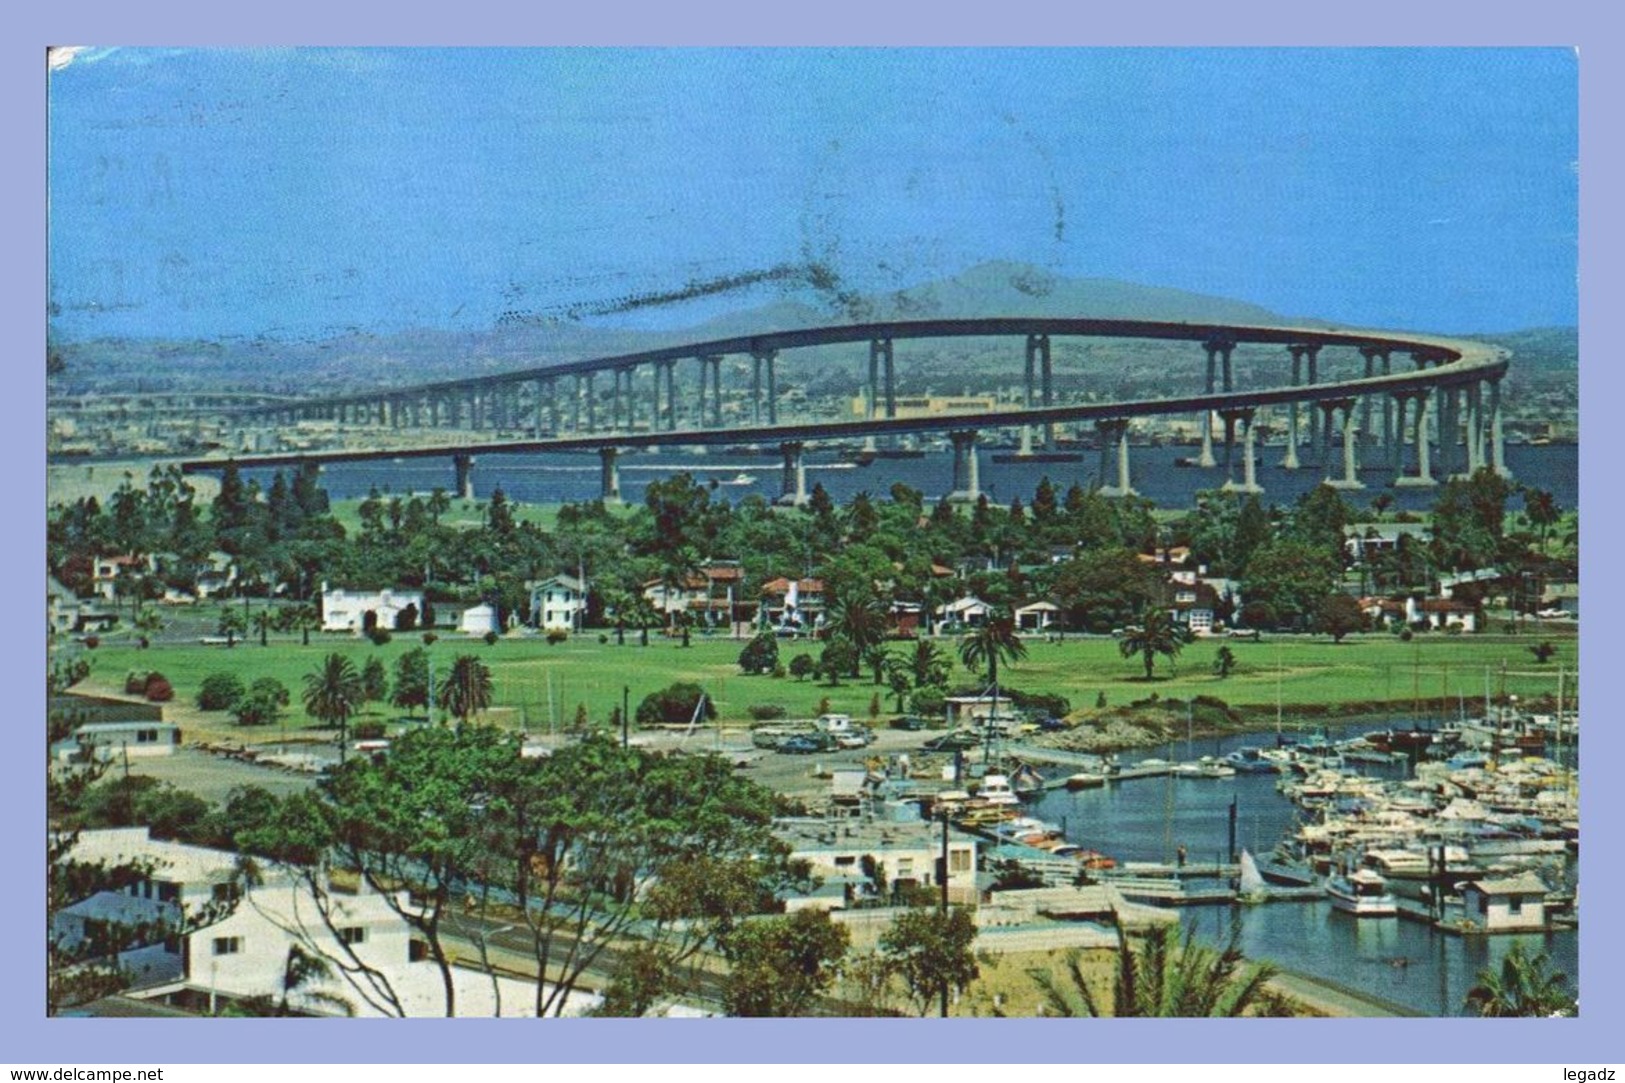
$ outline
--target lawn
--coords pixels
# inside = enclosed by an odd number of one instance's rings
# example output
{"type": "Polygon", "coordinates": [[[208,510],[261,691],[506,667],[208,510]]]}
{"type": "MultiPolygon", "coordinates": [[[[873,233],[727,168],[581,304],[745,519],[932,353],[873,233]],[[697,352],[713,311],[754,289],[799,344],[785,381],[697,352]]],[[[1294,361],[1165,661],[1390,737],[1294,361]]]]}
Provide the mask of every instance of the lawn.
{"type": "MultiPolygon", "coordinates": [[[[1559,640],[1555,659],[1538,666],[1526,648],[1536,637],[1422,635],[1407,643],[1386,635],[1353,636],[1340,646],[1320,637],[1280,636],[1257,642],[1227,642],[1238,663],[1228,678],[1214,676],[1211,665],[1222,641],[1206,640],[1187,646],[1174,666],[1159,657],[1156,680],[1147,685],[1139,659],[1124,660],[1111,639],[1068,637],[1063,643],[1029,640],[1026,660],[1001,666],[1001,679],[1026,691],[1060,693],[1077,709],[1092,709],[1101,695],[1115,708],[1152,695],[1181,699],[1203,694],[1272,714],[1278,695],[1287,715],[1323,715],[1331,704],[1385,704],[1402,718],[1414,702],[1450,699],[1474,711],[1487,693],[1511,693],[1527,701],[1557,692],[1559,665],[1570,671],[1564,694],[1574,696],[1575,639],[1559,640]]],[[[459,654],[472,654],[491,666],[494,689],[493,722],[539,730],[571,722],[580,704],[594,722],[606,722],[626,688],[633,709],[645,695],[678,680],[697,682],[710,694],[724,722],[746,722],[753,704],[782,704],[790,718],[811,718],[827,697],[828,709],[866,719],[873,694],[882,692],[882,710],[891,714],[895,700],[867,678],[833,687],[821,682],[742,675],[735,661],[744,642],[695,636],[690,649],[658,636],[643,648],[631,634],[623,647],[589,633],[552,646],[539,636],[504,639],[493,645],[447,633],[430,649],[436,673],[444,674],[459,654]]],[[[252,638],[230,649],[189,643],[157,644],[144,651],[115,635],[89,654],[94,665],[87,690],[120,690],[128,670],[160,670],[177,692],[169,716],[193,722],[217,720],[223,731],[232,729],[228,715],[199,716],[191,707],[202,679],[212,672],[233,671],[246,683],[264,675],[280,679],[294,694],[288,726],[308,723],[298,702],[304,679],[329,651],[346,654],[360,667],[369,656],[381,659],[392,674],[396,657],[422,642],[418,634],[406,634],[381,647],[351,636],[315,636],[307,648],[295,637],[273,636],[267,648],[252,638]]],[[[803,650],[817,654],[817,644],[781,640],[781,663],[803,650]]],[[[967,684],[972,677],[956,663],[952,681],[967,684]]],[[[401,713],[378,705],[379,718],[401,713]]]]}

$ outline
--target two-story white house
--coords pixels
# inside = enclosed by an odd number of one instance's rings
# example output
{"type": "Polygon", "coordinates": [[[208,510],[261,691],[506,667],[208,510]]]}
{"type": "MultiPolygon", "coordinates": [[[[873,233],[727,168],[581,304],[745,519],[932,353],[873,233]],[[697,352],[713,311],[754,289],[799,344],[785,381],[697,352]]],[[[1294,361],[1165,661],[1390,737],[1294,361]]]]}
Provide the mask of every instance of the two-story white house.
{"type": "Polygon", "coordinates": [[[577,577],[561,574],[529,585],[530,595],[529,610],[532,624],[540,630],[577,630],[584,625],[587,606],[587,585],[577,577]]]}

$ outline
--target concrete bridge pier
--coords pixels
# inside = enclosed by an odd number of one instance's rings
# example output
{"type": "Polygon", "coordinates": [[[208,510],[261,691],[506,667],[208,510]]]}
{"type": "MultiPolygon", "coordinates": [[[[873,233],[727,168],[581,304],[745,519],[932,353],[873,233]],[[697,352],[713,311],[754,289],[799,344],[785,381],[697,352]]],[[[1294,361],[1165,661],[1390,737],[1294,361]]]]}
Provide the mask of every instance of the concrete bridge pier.
{"type": "Polygon", "coordinates": [[[777,501],[778,504],[788,506],[803,506],[808,500],[804,459],[804,443],[797,441],[788,441],[780,444],[783,461],[781,479],[781,494],[777,501]]]}
{"type": "Polygon", "coordinates": [[[948,433],[953,449],[953,473],[952,488],[947,499],[954,503],[976,503],[981,496],[979,484],[979,464],[976,448],[977,430],[955,430],[948,433]]]}
{"type": "Polygon", "coordinates": [[[578,373],[573,375],[573,388],[571,396],[571,428],[574,433],[580,433],[582,429],[582,402],[584,381],[582,374],[578,373]]]}
{"type": "Polygon", "coordinates": [[[1101,483],[1099,491],[1103,496],[1116,497],[1136,495],[1131,483],[1130,455],[1127,419],[1107,419],[1095,422],[1100,456],[1099,476],[1101,483]],[[1115,475],[1115,484],[1106,484],[1107,478],[1115,475]],[[1112,468],[1112,459],[1115,451],[1115,472],[1112,468]]]}
{"type": "MultiPolygon", "coordinates": [[[[1367,447],[1374,447],[1378,442],[1378,435],[1373,426],[1374,403],[1371,394],[1361,395],[1361,418],[1360,423],[1361,443],[1367,447]]],[[[1376,363],[1379,356],[1383,361],[1386,374],[1388,350],[1377,347],[1361,347],[1360,352],[1364,360],[1364,378],[1369,379],[1377,375],[1376,363]]],[[[1385,417],[1383,435],[1386,440],[1387,430],[1385,417]]]]}
{"type": "MultiPolygon", "coordinates": [[[[1213,413],[1212,409],[1203,409],[1199,415],[1201,447],[1197,465],[1204,468],[1213,468],[1216,464],[1212,441],[1213,413]]],[[[1205,393],[1211,396],[1216,391],[1216,352],[1210,349],[1206,353],[1206,366],[1205,393]]]]}
{"type": "Polygon", "coordinates": [[[656,364],[656,379],[664,381],[664,395],[665,415],[663,428],[667,431],[675,431],[677,427],[677,412],[675,388],[675,360],[668,360],[656,364]]]}
{"type": "MultiPolygon", "coordinates": [[[[1282,469],[1295,470],[1300,468],[1298,448],[1301,439],[1300,418],[1300,404],[1295,401],[1289,404],[1289,423],[1285,457],[1280,465],[1282,469]]],[[[1302,359],[1301,348],[1289,347],[1291,362],[1290,384],[1294,387],[1300,386],[1302,359]]]]}
{"type": "Polygon", "coordinates": [[[1325,420],[1328,432],[1328,450],[1331,429],[1337,412],[1341,411],[1343,416],[1342,429],[1342,477],[1332,477],[1329,463],[1324,483],[1335,489],[1344,490],[1357,490],[1365,487],[1358,479],[1356,412],[1357,399],[1349,398],[1322,403],[1327,408],[1325,420]]]}
{"type": "Polygon", "coordinates": [[[759,426],[761,422],[761,384],[763,356],[753,352],[752,357],[751,395],[751,415],[753,424],[759,426]]]}
{"type": "Polygon", "coordinates": [[[760,355],[765,363],[766,375],[766,392],[767,420],[769,425],[777,425],[777,413],[776,350],[765,350],[760,355]]]}
{"type": "MultiPolygon", "coordinates": [[[[1223,392],[1229,393],[1234,390],[1232,362],[1232,354],[1236,344],[1232,341],[1214,338],[1203,344],[1208,356],[1209,394],[1213,391],[1212,383],[1215,357],[1219,360],[1221,368],[1221,384],[1223,392]]],[[[1220,412],[1224,423],[1224,439],[1225,451],[1224,462],[1227,478],[1231,467],[1235,433],[1234,418],[1229,412],[1220,412]]]]}
{"type": "MultiPolygon", "coordinates": [[[[1432,475],[1430,455],[1428,392],[1422,391],[1404,393],[1404,397],[1414,399],[1416,403],[1416,414],[1412,429],[1417,467],[1416,475],[1399,474],[1394,481],[1395,487],[1432,487],[1438,484],[1432,475]]],[[[1401,412],[1402,418],[1406,411],[1402,407],[1401,412]]]]}
{"type": "Polygon", "coordinates": [[[472,473],[475,462],[474,456],[460,453],[453,456],[454,474],[454,492],[462,499],[471,501],[475,499],[472,477],[472,473]]]}
{"type": "Polygon", "coordinates": [[[1505,463],[1505,455],[1502,426],[1500,378],[1490,380],[1489,430],[1490,441],[1489,468],[1502,477],[1510,478],[1511,474],[1505,463]]]}
{"type": "MultiPolygon", "coordinates": [[[[1040,405],[1047,408],[1054,403],[1052,361],[1049,335],[1029,335],[1028,340],[1028,352],[1030,357],[1036,357],[1039,374],[1040,405]]],[[[1045,422],[1043,426],[1044,439],[1043,446],[1046,451],[1053,451],[1055,447],[1055,426],[1053,422],[1045,422]]]]}
{"type": "MultiPolygon", "coordinates": [[[[1034,347],[1035,336],[1028,336],[1024,362],[1023,409],[1033,409],[1036,377],[1036,355],[1034,347]]],[[[1033,425],[1024,423],[1021,428],[1019,438],[1019,455],[1030,456],[1033,451],[1033,425]]]]}
{"type": "Polygon", "coordinates": [[[723,359],[721,355],[712,355],[705,359],[710,366],[712,378],[712,406],[711,425],[715,428],[721,428],[722,422],[721,364],[723,359]]]}
{"type": "Polygon", "coordinates": [[[620,504],[622,500],[619,481],[618,460],[618,448],[611,446],[605,446],[598,449],[601,465],[600,477],[601,485],[601,502],[606,505],[620,504]]]}
{"type": "Polygon", "coordinates": [[[1224,411],[1227,427],[1233,430],[1239,426],[1243,453],[1243,479],[1239,484],[1229,478],[1221,488],[1225,491],[1248,493],[1262,493],[1264,489],[1257,483],[1256,468],[1256,445],[1254,424],[1256,409],[1249,407],[1224,411]]]}

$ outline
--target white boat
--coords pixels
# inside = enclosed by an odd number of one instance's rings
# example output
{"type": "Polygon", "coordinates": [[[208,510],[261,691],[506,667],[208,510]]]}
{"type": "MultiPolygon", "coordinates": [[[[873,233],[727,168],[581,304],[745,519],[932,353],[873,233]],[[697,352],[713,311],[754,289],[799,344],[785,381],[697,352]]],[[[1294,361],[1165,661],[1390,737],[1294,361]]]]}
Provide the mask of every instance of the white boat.
{"type": "Polygon", "coordinates": [[[1255,858],[1248,850],[1243,849],[1240,855],[1239,864],[1240,871],[1238,889],[1240,897],[1244,900],[1265,900],[1269,893],[1268,885],[1260,871],[1255,858]]]}
{"type": "Polygon", "coordinates": [[[1359,917],[1384,917],[1397,915],[1398,909],[1396,899],[1389,891],[1385,879],[1373,870],[1362,868],[1346,876],[1334,875],[1327,879],[1327,893],[1334,908],[1359,917]]]}
{"type": "Polygon", "coordinates": [[[975,796],[978,802],[987,805],[1015,805],[1019,803],[1019,798],[1013,789],[1007,776],[994,774],[985,775],[976,791],[975,796]]]}

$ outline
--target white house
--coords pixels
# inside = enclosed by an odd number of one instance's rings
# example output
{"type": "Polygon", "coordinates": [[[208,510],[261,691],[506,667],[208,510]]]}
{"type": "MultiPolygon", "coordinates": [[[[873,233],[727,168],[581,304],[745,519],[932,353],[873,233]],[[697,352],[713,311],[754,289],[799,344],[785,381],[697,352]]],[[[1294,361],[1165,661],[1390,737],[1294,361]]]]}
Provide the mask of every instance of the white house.
{"type": "MultiPolygon", "coordinates": [[[[791,846],[790,860],[807,860],[813,874],[827,881],[864,877],[865,856],[880,866],[889,884],[937,887],[937,862],[942,850],[941,826],[927,822],[873,822],[796,819],[775,821],[774,833],[791,846]]],[[[974,905],[979,897],[976,885],[976,838],[951,830],[948,845],[948,884],[950,900],[974,905]]]]}
{"type": "Polygon", "coordinates": [[[574,630],[584,623],[587,604],[586,587],[582,581],[569,575],[556,575],[551,578],[530,584],[530,611],[532,623],[541,630],[574,630]]]}
{"type": "Polygon", "coordinates": [[[472,636],[482,636],[492,633],[501,633],[500,624],[496,607],[488,603],[483,603],[463,611],[459,627],[461,633],[472,636]]]}
{"type": "Polygon", "coordinates": [[[77,624],[80,612],[80,604],[76,595],[53,576],[47,575],[47,602],[48,634],[63,634],[72,632],[77,624]]]}
{"type": "Polygon", "coordinates": [[[935,611],[939,621],[949,624],[960,624],[975,627],[985,623],[992,608],[989,604],[974,596],[965,596],[940,607],[935,611]]]}
{"type": "Polygon", "coordinates": [[[1522,932],[1542,930],[1546,927],[1545,905],[1548,888],[1534,873],[1527,871],[1506,879],[1470,881],[1462,886],[1464,917],[1487,932],[1522,932]]]}
{"type": "Polygon", "coordinates": [[[1465,633],[1477,632],[1477,614],[1472,606],[1449,598],[1428,598],[1418,599],[1411,597],[1406,599],[1405,619],[1408,624],[1415,624],[1420,621],[1426,621],[1432,628],[1439,629],[1457,626],[1465,633]]]}
{"type": "Polygon", "coordinates": [[[180,746],[182,737],[180,727],[173,723],[148,720],[122,720],[85,724],[78,727],[72,733],[71,759],[83,762],[91,761],[112,762],[126,757],[141,758],[173,754],[180,746]]]}
{"type": "Polygon", "coordinates": [[[1023,631],[1043,631],[1047,629],[1059,619],[1060,607],[1054,603],[1047,601],[1038,601],[1018,608],[1013,612],[1017,628],[1023,631]]]}
{"type": "MultiPolygon", "coordinates": [[[[242,883],[235,853],[149,838],[146,827],[83,832],[70,852],[72,860],[149,869],[147,876],[121,893],[103,892],[53,915],[53,931],[65,942],[106,935],[114,922],[125,930],[145,929],[150,941],[120,953],[119,960],[136,978],[130,995],[207,1009],[223,1000],[284,996],[283,977],[292,951],[323,960],[330,972],[289,995],[290,1008],[304,1013],[330,1015],[433,1017],[445,1015],[442,975],[427,946],[391,905],[392,899],[359,885],[323,879],[320,898],[303,876],[273,864],[262,864],[256,882],[242,883]]],[[[499,1015],[490,975],[456,965],[451,970],[458,1016],[499,1015]]],[[[534,984],[500,976],[501,1016],[519,1017],[533,1014],[534,984]]],[[[596,995],[583,992],[569,996],[565,1014],[579,1014],[599,1001],[596,995]]],[[[405,905],[405,892],[392,901],[405,905]]]]}
{"type": "Polygon", "coordinates": [[[423,597],[421,592],[386,590],[371,592],[353,592],[340,589],[330,590],[324,586],[321,596],[323,631],[347,631],[359,633],[370,627],[392,630],[404,630],[416,625],[423,611],[423,597]]]}

